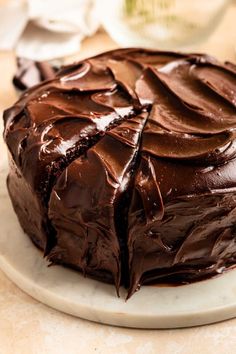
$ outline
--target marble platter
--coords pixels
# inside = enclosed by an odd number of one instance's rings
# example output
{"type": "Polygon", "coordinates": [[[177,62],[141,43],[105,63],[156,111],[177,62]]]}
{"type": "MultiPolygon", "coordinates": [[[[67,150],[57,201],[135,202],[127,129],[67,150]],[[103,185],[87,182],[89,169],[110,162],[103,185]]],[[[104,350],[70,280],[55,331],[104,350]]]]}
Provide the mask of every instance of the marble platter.
{"type": "Polygon", "coordinates": [[[75,271],[58,266],[48,267],[47,261],[42,257],[42,253],[35,247],[21,229],[14,213],[5,187],[6,167],[5,162],[0,169],[0,267],[7,276],[24,291],[39,301],[56,309],[75,316],[97,322],[119,326],[141,328],[169,328],[186,327],[207,324],[231,318],[236,317],[236,268],[216,278],[189,285],[174,287],[143,286],[129,301],[125,301],[125,291],[121,289],[121,297],[117,298],[116,293],[113,286],[105,284],[83,277],[75,271]]]}

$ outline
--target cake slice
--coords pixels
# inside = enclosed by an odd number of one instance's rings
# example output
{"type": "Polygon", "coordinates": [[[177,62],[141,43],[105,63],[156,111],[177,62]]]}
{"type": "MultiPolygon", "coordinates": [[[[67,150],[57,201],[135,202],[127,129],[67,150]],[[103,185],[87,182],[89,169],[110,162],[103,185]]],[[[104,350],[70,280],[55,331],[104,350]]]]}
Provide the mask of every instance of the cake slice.
{"type": "MultiPolygon", "coordinates": [[[[58,180],[52,191],[49,206],[49,217],[56,234],[56,242],[48,257],[54,263],[65,264],[83,271],[86,274],[115,283],[118,292],[120,284],[122,269],[127,265],[124,258],[127,255],[124,248],[126,244],[126,230],[122,225],[126,226],[127,222],[128,195],[132,184],[132,180],[137,161],[141,135],[148,113],[143,113],[138,116],[126,120],[116,127],[106,132],[103,138],[84,155],[72,162],[65,170],[58,180]]],[[[122,271],[128,276],[127,268],[122,271]]]]}

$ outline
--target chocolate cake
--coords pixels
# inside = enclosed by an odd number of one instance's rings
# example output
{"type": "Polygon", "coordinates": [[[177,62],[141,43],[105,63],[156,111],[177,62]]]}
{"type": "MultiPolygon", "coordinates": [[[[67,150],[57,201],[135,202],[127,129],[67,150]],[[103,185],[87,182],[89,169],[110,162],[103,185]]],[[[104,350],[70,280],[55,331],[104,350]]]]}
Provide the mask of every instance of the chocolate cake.
{"type": "Polygon", "coordinates": [[[89,276],[105,282],[114,283],[118,292],[121,285],[128,287],[128,298],[143,284],[170,283],[186,283],[219,274],[236,264],[236,66],[230,63],[221,63],[207,55],[164,52],[139,49],[122,49],[108,52],[65,67],[58,71],[55,76],[27,90],[16,103],[4,113],[5,129],[4,137],[9,150],[10,170],[7,183],[13,206],[23,229],[51,262],[71,267],[89,276]]]}

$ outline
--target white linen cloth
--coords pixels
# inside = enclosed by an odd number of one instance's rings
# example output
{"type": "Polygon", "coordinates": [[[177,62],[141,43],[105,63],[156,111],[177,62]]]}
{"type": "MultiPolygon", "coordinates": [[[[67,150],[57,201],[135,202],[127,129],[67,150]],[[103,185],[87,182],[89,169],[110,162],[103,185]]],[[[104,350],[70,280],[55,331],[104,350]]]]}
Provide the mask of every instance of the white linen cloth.
{"type": "Polygon", "coordinates": [[[96,8],[96,2],[93,0],[9,0],[5,1],[0,1],[0,50],[8,50],[15,49],[17,55],[31,59],[42,61],[49,60],[70,55],[78,51],[82,39],[95,33],[98,28],[99,24],[96,8]]]}

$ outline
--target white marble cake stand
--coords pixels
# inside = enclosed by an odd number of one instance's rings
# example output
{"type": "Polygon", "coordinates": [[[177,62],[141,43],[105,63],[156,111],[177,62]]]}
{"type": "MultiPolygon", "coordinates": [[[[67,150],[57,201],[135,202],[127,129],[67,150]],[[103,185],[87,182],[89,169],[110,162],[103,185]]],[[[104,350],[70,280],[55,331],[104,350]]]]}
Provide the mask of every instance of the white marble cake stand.
{"type": "Polygon", "coordinates": [[[176,287],[168,287],[144,286],[129,300],[125,303],[125,291],[121,291],[121,297],[117,298],[114,287],[83,277],[79,273],[59,266],[47,267],[47,263],[42,254],[31,242],[21,229],[12,208],[5,186],[5,172],[2,168],[0,175],[0,223],[1,227],[0,238],[0,267],[7,276],[23,290],[38,300],[54,308],[69,314],[93,321],[120,326],[143,328],[168,328],[185,327],[206,324],[236,317],[236,269],[213,279],[193,284],[176,287]]]}

